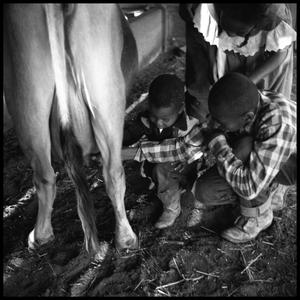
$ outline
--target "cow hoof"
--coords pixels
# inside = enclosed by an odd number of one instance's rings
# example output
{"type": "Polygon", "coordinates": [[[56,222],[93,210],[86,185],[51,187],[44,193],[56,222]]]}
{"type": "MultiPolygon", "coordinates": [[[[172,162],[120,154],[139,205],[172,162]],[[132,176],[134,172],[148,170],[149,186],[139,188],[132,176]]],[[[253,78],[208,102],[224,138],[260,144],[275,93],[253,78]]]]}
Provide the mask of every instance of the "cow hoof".
{"type": "Polygon", "coordinates": [[[48,237],[49,238],[43,239],[35,239],[34,234],[34,230],[32,230],[29,235],[28,238],[28,250],[31,251],[36,251],[40,249],[41,247],[46,245],[47,244],[51,243],[55,238],[53,234],[48,237]]]}
{"type": "Polygon", "coordinates": [[[98,262],[102,262],[106,257],[109,251],[109,244],[106,242],[101,242],[99,246],[96,253],[95,252],[94,259],[98,262]]]}
{"type": "Polygon", "coordinates": [[[138,240],[137,236],[133,233],[133,235],[125,238],[124,237],[119,239],[117,239],[116,244],[116,248],[121,250],[122,249],[137,249],[138,247],[138,240]]]}

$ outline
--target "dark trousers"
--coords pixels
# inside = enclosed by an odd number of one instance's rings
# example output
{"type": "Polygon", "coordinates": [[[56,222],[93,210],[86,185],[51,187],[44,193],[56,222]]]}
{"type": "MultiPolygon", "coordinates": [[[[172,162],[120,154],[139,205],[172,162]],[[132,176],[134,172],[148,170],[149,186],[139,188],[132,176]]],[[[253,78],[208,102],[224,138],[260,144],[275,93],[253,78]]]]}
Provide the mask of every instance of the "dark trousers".
{"type": "Polygon", "coordinates": [[[201,122],[205,121],[207,114],[209,113],[208,108],[207,100],[210,87],[215,83],[212,72],[214,59],[217,50],[216,46],[210,46],[210,44],[204,40],[203,35],[199,33],[192,23],[186,23],[186,60],[185,81],[187,89],[186,96],[186,105],[187,113],[199,119],[201,122]]]}
{"type": "MultiPolygon", "coordinates": [[[[227,204],[235,204],[238,200],[240,204],[246,207],[255,207],[265,203],[269,196],[269,186],[266,187],[255,199],[251,200],[247,200],[243,199],[236,194],[231,187],[224,178],[220,176],[216,166],[215,166],[210,169],[204,174],[198,178],[195,184],[195,189],[194,193],[196,200],[208,206],[222,205],[227,204]]],[[[293,154],[283,166],[275,178],[273,182],[277,182],[284,185],[292,185],[296,184],[297,176],[297,155],[293,154]]]]}
{"type": "Polygon", "coordinates": [[[158,163],[153,166],[151,178],[156,183],[157,189],[157,196],[163,203],[167,204],[178,201],[180,198],[181,192],[183,188],[191,188],[192,184],[195,180],[197,175],[197,162],[193,162],[193,163],[185,166],[184,170],[180,173],[175,171],[175,166],[171,163],[158,163]]]}

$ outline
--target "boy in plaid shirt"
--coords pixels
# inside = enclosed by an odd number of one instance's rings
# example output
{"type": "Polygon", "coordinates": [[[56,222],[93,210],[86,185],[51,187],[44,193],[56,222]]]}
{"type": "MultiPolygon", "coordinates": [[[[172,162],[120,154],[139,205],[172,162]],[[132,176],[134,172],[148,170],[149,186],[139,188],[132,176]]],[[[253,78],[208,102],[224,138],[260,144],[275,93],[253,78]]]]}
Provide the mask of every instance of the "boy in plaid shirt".
{"type": "MultiPolygon", "coordinates": [[[[164,74],[157,77],[150,85],[148,99],[148,110],[139,114],[135,119],[126,123],[124,129],[123,142],[123,146],[128,146],[134,144],[142,139],[150,142],[160,142],[166,139],[182,137],[186,135],[199,122],[196,118],[190,117],[185,113],[184,96],[184,84],[176,75],[164,74]]],[[[141,168],[142,176],[150,179],[153,187],[154,182],[157,186],[157,195],[163,204],[163,213],[155,224],[155,228],[163,228],[171,226],[179,215],[181,211],[180,199],[182,187],[182,182],[184,182],[184,177],[192,173],[192,169],[195,168],[195,164],[187,164],[185,162],[179,166],[184,172],[175,171],[175,167],[180,165],[169,162],[161,162],[155,163],[144,161],[141,168]]],[[[124,158],[127,151],[127,159],[132,158],[130,154],[130,148],[123,148],[122,153],[124,158]]],[[[196,169],[192,180],[196,179],[196,169]]],[[[197,153],[203,154],[199,148],[197,153]]]]}
{"type": "MultiPolygon", "coordinates": [[[[296,184],[296,135],[297,131],[296,122],[296,103],[287,99],[281,94],[269,91],[259,92],[256,87],[246,76],[236,73],[228,73],[217,82],[211,89],[208,100],[210,115],[210,121],[206,129],[200,126],[195,127],[185,138],[166,140],[160,143],[153,144],[141,143],[135,157],[139,161],[145,160],[157,162],[162,161],[179,161],[188,159],[197,148],[207,149],[216,157],[216,165],[210,169],[196,180],[192,190],[196,199],[201,205],[196,209],[201,211],[208,206],[240,202],[240,214],[233,226],[223,231],[222,237],[234,243],[246,242],[255,238],[263,230],[271,225],[273,218],[273,210],[283,207],[281,202],[278,206],[278,198],[282,203],[288,186],[296,184]]],[[[201,215],[197,221],[201,222],[201,215]]]]}

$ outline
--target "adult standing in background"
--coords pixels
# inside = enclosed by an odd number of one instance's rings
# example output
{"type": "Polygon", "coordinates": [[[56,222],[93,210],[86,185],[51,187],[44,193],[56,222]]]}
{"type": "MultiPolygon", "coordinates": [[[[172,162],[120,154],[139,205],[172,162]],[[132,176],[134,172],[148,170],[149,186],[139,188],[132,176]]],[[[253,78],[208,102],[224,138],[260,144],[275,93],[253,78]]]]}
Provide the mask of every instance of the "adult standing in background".
{"type": "Polygon", "coordinates": [[[293,28],[291,13],[287,5],[283,3],[238,3],[234,4],[218,3],[189,3],[180,5],[179,10],[180,16],[186,21],[186,43],[187,47],[186,58],[186,72],[185,77],[187,89],[186,96],[187,111],[194,116],[204,121],[208,113],[207,100],[210,87],[227,72],[239,72],[249,77],[259,89],[270,90],[282,93],[286,98],[290,99],[293,75],[293,43],[296,39],[296,32],[293,28]]]}

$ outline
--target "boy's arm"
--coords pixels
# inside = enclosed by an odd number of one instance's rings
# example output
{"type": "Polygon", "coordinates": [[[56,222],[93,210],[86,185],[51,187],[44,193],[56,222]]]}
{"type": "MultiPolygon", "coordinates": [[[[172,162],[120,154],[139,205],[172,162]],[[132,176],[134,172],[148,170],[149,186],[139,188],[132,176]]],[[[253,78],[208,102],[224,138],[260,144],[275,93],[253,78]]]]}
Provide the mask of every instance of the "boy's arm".
{"type": "Polygon", "coordinates": [[[183,161],[188,161],[188,163],[200,158],[203,153],[203,136],[201,132],[202,129],[200,125],[196,125],[186,136],[177,138],[167,139],[160,142],[145,141],[140,143],[139,148],[136,154],[134,159],[138,161],[148,160],[149,162],[156,163],[168,162],[183,161]]]}
{"type": "Polygon", "coordinates": [[[268,127],[264,135],[269,137],[261,141],[257,140],[254,142],[253,149],[250,154],[249,161],[245,163],[235,155],[233,150],[228,144],[224,135],[217,136],[208,144],[211,151],[215,156],[217,160],[217,164],[220,175],[223,176],[237,194],[244,199],[251,200],[258,196],[261,191],[268,186],[278,173],[282,162],[286,161],[292,150],[292,146],[295,142],[296,131],[289,127],[281,127],[281,123],[268,127]]]}

